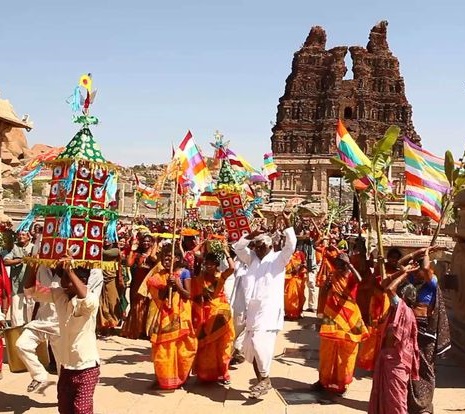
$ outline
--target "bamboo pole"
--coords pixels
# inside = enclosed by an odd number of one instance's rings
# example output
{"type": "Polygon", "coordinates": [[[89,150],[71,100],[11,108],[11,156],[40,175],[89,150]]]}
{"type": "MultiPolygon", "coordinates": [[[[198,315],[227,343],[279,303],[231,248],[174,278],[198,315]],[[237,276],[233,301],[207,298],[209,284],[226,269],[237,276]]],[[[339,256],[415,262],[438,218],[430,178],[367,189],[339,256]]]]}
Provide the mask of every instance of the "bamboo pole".
{"type": "MultiPolygon", "coordinates": [[[[174,270],[175,252],[175,243],[177,215],[178,191],[178,186],[179,182],[178,178],[179,166],[177,163],[175,169],[174,193],[174,197],[173,205],[174,203],[173,222],[172,238],[171,255],[170,272],[170,276],[173,275],[174,270]]],[[[173,288],[170,284],[168,292],[168,308],[171,309],[172,305],[173,288]]]]}
{"type": "Polygon", "coordinates": [[[374,199],[375,221],[375,225],[377,237],[378,253],[378,258],[381,258],[380,266],[381,276],[382,279],[385,279],[386,275],[384,259],[384,252],[382,236],[381,232],[381,228],[380,211],[378,203],[379,201],[379,197],[377,188],[373,188],[374,192],[374,199]]]}

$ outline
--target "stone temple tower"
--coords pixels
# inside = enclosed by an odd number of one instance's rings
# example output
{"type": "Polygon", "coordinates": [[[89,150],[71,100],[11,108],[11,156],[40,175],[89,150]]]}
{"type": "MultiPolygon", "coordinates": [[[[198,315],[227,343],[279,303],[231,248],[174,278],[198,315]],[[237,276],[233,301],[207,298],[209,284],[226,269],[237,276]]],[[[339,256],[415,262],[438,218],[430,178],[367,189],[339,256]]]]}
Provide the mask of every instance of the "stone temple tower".
{"type": "MultiPolygon", "coordinates": [[[[360,147],[368,154],[390,125],[398,125],[401,129],[401,136],[406,136],[419,145],[421,139],[415,131],[412,121],[412,108],[406,97],[404,80],[400,73],[398,59],[392,54],[387,41],[387,21],[382,21],[371,29],[367,46],[338,46],[326,51],[326,34],[323,28],[316,26],[312,28],[301,49],[294,54],[291,73],[286,80],[284,95],[279,100],[276,123],[272,130],[272,147],[281,176],[273,185],[272,200],[279,200],[298,196],[315,201],[324,211],[327,195],[328,179],[341,174],[329,161],[336,152],[335,142],[337,122],[340,118],[360,147]],[[344,59],[349,51],[352,61],[352,79],[345,79],[347,70],[344,59]]],[[[400,139],[394,151],[396,157],[401,161],[403,157],[402,144],[400,139]]],[[[402,163],[398,163],[395,173],[402,177],[402,163]]]]}

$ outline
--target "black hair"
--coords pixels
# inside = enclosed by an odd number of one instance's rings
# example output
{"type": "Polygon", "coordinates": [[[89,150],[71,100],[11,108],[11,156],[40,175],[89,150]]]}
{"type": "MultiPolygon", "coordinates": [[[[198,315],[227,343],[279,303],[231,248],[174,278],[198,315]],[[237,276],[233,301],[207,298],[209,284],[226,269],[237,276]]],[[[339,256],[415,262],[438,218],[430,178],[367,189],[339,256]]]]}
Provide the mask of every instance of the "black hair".
{"type": "Polygon", "coordinates": [[[220,265],[220,260],[217,254],[213,253],[214,252],[210,252],[205,255],[205,262],[208,261],[210,261],[214,263],[218,266],[220,265]]]}
{"type": "Polygon", "coordinates": [[[397,256],[399,259],[402,258],[403,254],[401,250],[400,249],[396,247],[393,247],[388,250],[387,255],[388,258],[393,256],[397,256]]]}

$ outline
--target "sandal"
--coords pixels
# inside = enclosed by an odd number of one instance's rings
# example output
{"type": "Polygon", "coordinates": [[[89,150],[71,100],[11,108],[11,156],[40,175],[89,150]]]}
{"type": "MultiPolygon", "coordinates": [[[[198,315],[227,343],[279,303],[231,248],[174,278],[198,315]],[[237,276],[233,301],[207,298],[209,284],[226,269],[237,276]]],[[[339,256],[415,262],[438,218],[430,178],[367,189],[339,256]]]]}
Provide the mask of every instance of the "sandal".
{"type": "Polygon", "coordinates": [[[27,388],[27,392],[32,392],[38,389],[42,382],[34,380],[29,384],[29,386],[27,388]]]}
{"type": "Polygon", "coordinates": [[[261,381],[257,384],[251,388],[251,390],[249,398],[254,399],[258,398],[263,395],[264,395],[269,392],[268,391],[272,389],[271,381],[268,379],[261,381]]]}

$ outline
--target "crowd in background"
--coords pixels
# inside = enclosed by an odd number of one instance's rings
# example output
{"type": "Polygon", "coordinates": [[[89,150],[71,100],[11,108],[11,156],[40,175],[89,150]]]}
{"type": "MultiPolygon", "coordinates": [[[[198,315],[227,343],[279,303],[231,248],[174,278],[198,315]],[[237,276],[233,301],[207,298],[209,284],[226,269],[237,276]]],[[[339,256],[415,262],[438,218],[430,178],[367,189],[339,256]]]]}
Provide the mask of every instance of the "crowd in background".
{"type": "MultiPolygon", "coordinates": [[[[226,230],[221,220],[204,222],[198,229],[182,229],[182,220],[150,220],[142,216],[130,223],[118,222],[118,243],[105,242],[103,258],[115,266],[103,266],[103,278],[96,315],[96,333],[102,336],[117,334],[133,339],[150,340],[157,386],[166,389],[179,388],[193,374],[201,381],[230,383],[229,366],[248,360],[253,363],[257,381],[251,392],[252,397],[261,396],[271,388],[269,373],[274,347],[275,336],[267,337],[274,346],[265,349],[257,345],[258,331],[274,335],[281,329],[280,317],[292,320],[301,318],[305,309],[320,319],[320,354],[319,381],[311,386],[314,392],[330,392],[343,395],[352,380],[355,366],[374,372],[370,413],[410,413],[431,412],[434,387],[434,362],[437,355],[448,349],[449,340],[442,298],[429,256],[435,247],[419,250],[407,256],[395,248],[389,250],[386,258],[379,257],[367,247],[367,226],[354,219],[332,222],[294,215],[292,224],[289,215],[276,215],[271,220],[255,219],[253,233],[236,244],[228,244],[226,230]],[[285,314],[277,317],[275,325],[262,328],[268,323],[256,316],[262,312],[272,314],[276,310],[285,314]],[[264,295],[272,280],[281,299],[274,299],[275,305],[266,304],[271,296],[264,295]],[[261,286],[261,292],[250,292],[247,277],[254,278],[252,289],[261,286]],[[271,278],[265,285],[260,285],[262,278],[271,278]],[[252,320],[257,320],[255,328],[250,326],[252,320]],[[385,261],[385,275],[380,267],[385,261]]],[[[7,311],[12,326],[21,326],[37,318],[37,305],[24,293],[27,268],[22,259],[27,256],[37,254],[42,227],[36,223],[30,232],[18,232],[14,244],[4,250],[2,268],[2,316],[0,322],[4,327],[7,311]]],[[[31,350],[24,346],[21,354],[34,379],[27,391],[34,391],[47,379],[46,374],[31,362],[31,350]]],[[[43,329],[33,344],[48,339],[53,348],[55,333],[43,329]]],[[[45,323],[51,315],[45,314],[45,323]]]]}

